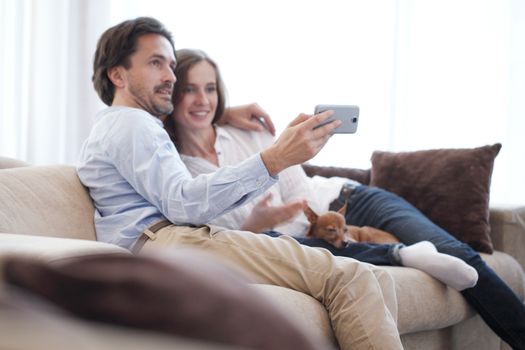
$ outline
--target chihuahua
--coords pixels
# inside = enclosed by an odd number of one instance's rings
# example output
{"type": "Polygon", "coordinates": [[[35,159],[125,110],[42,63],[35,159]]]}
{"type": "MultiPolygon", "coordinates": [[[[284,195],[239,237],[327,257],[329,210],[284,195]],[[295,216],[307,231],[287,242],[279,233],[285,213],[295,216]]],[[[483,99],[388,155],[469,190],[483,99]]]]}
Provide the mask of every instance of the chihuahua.
{"type": "Polygon", "coordinates": [[[347,202],[343,207],[337,211],[330,211],[321,215],[316,214],[309,206],[304,207],[304,212],[311,225],[306,237],[321,238],[338,248],[343,248],[347,243],[356,242],[381,243],[398,243],[399,241],[396,237],[389,233],[375,228],[366,226],[362,227],[347,225],[343,214],[346,212],[347,202]]]}

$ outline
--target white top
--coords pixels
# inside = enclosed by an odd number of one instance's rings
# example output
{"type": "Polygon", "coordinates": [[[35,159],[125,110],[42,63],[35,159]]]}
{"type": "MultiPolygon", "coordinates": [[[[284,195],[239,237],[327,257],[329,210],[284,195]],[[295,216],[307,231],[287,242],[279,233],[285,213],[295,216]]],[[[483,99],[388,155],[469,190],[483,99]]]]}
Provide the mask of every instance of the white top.
{"type": "Polygon", "coordinates": [[[128,107],[110,107],[99,113],[95,124],[81,150],[77,166],[77,173],[82,183],[88,188],[96,209],[95,214],[96,231],[98,240],[118,245],[130,249],[144,230],[149,226],[165,218],[174,223],[181,224],[204,224],[220,215],[249,201],[259,195],[276,182],[277,178],[270,176],[259,154],[255,153],[234,167],[223,168],[215,173],[193,177],[187,170],[178,153],[159,119],[142,110],[128,107]]]}
{"type": "MultiPolygon", "coordinates": [[[[267,192],[272,192],[272,198],[271,205],[280,205],[298,199],[306,199],[313,210],[319,213],[326,212],[330,203],[337,197],[343,184],[352,180],[334,177],[328,179],[317,176],[312,179],[305,174],[301,166],[291,166],[280,173],[278,182],[268,189],[267,192]]],[[[269,147],[274,141],[272,136],[267,132],[254,132],[243,130],[228,126],[215,126],[216,134],[215,149],[218,157],[219,167],[226,167],[235,165],[269,147]]],[[[239,229],[244,222],[260,198],[255,199],[211,221],[213,224],[232,229],[239,229]]],[[[302,236],[306,235],[309,225],[305,215],[301,213],[292,221],[278,226],[272,229],[281,233],[296,236],[302,236]]],[[[186,165],[192,176],[216,171],[218,167],[204,159],[181,154],[181,159],[186,165]]]]}

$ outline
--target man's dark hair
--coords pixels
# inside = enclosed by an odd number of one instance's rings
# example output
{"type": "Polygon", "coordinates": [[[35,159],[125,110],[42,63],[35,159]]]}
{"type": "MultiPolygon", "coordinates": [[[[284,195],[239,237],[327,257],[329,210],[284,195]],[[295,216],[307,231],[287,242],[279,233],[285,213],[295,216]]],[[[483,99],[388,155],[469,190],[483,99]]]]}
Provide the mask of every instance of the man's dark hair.
{"type": "Polygon", "coordinates": [[[94,70],[92,79],[94,87],[102,101],[109,106],[113,103],[115,88],[107,74],[109,69],[116,66],[121,65],[127,69],[131,66],[130,56],[136,51],[138,38],[143,35],[150,34],[158,34],[164,36],[171,44],[175,53],[174,45],[171,33],[165,28],[163,24],[154,18],[146,17],[140,17],[135,19],[125,21],[115,26],[110,28],[103,33],[98,42],[93,65],[94,70]]]}

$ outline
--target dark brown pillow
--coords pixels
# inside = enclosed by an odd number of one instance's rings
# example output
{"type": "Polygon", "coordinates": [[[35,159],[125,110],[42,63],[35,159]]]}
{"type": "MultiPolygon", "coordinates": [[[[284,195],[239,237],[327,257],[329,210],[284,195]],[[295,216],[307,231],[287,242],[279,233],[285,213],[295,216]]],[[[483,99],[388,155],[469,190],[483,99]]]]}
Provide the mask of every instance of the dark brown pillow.
{"type": "Polygon", "coordinates": [[[33,292],[83,318],[104,322],[174,334],[185,337],[255,349],[328,349],[327,345],[316,336],[306,333],[272,303],[246,284],[247,280],[220,262],[193,250],[177,250],[170,256],[162,259],[140,256],[130,256],[103,255],[83,257],[59,266],[47,264],[25,258],[7,258],[4,265],[4,275],[7,282],[33,292]]]}
{"type": "Polygon", "coordinates": [[[460,240],[467,243],[478,252],[493,253],[493,245],[490,237],[489,214],[489,192],[494,160],[501,148],[501,143],[493,145],[470,149],[440,149],[398,153],[375,151],[372,156],[372,162],[371,185],[391,191],[402,197],[417,208],[438,225],[460,240]]]}

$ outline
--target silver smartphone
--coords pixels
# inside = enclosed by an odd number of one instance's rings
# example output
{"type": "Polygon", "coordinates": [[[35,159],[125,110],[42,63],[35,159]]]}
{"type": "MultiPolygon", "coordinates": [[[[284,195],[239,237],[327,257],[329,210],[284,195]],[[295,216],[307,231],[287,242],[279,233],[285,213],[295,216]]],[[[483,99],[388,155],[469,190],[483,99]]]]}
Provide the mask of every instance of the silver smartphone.
{"type": "Polygon", "coordinates": [[[359,117],[359,107],[354,105],[337,105],[323,104],[315,106],[315,109],[314,113],[317,114],[321,113],[327,110],[333,110],[334,114],[329,118],[325,121],[317,126],[316,128],[326,124],[332,121],[337,119],[342,121],[341,125],[332,132],[335,133],[355,133],[357,129],[359,117]]]}

